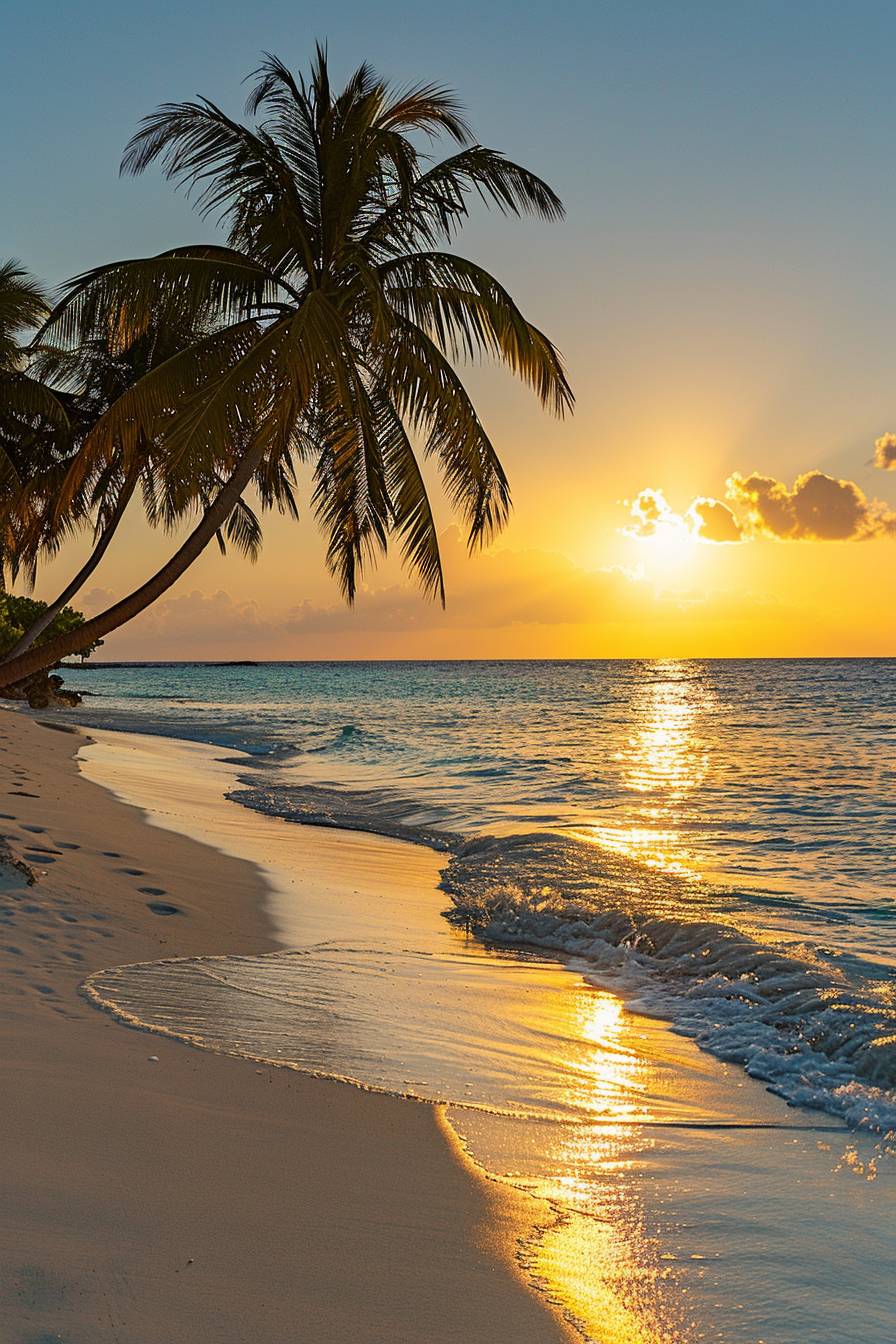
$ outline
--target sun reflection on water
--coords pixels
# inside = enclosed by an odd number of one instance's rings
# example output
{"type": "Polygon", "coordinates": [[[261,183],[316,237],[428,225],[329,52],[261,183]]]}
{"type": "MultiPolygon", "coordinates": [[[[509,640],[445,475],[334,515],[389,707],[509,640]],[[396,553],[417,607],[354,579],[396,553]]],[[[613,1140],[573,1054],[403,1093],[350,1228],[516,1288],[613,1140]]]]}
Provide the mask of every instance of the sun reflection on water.
{"type": "Polygon", "coordinates": [[[594,820],[573,832],[581,839],[660,871],[699,880],[699,862],[696,852],[683,838],[691,794],[705,781],[709,767],[709,743],[703,724],[716,703],[716,696],[685,663],[666,661],[651,665],[653,676],[645,677],[633,701],[634,729],[615,758],[622,770],[622,786],[640,800],[630,824],[620,825],[594,820]]]}
{"type": "Polygon", "coordinates": [[[709,693],[686,664],[669,661],[655,664],[653,677],[645,678],[634,699],[633,710],[637,726],[619,757],[627,767],[626,785],[630,790],[645,793],[661,792],[667,798],[673,800],[682,797],[702,780],[707,768],[705,747],[695,732],[697,715],[711,707],[709,693]]]}
{"type": "Polygon", "coordinates": [[[615,995],[583,985],[576,997],[576,1023],[584,1049],[571,1076],[569,1105],[594,1119],[590,1122],[558,1126],[550,1164],[555,1177],[539,1191],[564,1209],[559,1222],[543,1234],[533,1256],[532,1269],[555,1302],[592,1339],[605,1344],[680,1344],[684,1337],[672,1316],[663,1284],[673,1276],[661,1259],[660,1248],[646,1230],[641,1204],[633,1177],[651,1143],[643,1124],[651,1119],[649,1064],[637,1050],[622,1002],[615,995]]]}
{"type": "MultiPolygon", "coordinates": [[[[576,998],[576,1035],[583,1047],[569,1075],[569,1104],[592,1121],[558,1127],[552,1160],[553,1180],[542,1191],[567,1210],[557,1225],[543,1235],[532,1268],[564,1310],[592,1338],[606,1344],[682,1344],[689,1334],[681,1315],[681,1295],[672,1291],[678,1275],[647,1228],[636,1178],[652,1146],[650,1098],[655,1092],[648,1062],[640,1051],[622,1002],[614,995],[584,986],[576,998]]],[[[636,698],[634,730],[617,757],[626,789],[641,800],[630,825],[620,826],[596,820],[576,830],[576,837],[649,868],[694,881],[700,878],[696,854],[683,838],[690,797],[708,775],[710,746],[701,726],[713,708],[714,696],[684,663],[655,663],[636,698]]]]}

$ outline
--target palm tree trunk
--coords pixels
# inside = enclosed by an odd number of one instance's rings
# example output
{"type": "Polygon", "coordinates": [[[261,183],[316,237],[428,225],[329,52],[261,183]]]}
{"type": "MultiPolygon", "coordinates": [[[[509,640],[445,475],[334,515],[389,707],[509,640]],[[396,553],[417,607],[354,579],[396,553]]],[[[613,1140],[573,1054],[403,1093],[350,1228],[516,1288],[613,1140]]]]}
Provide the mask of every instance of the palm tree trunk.
{"type": "Polygon", "coordinates": [[[264,443],[259,443],[245,454],[231,477],[183,544],[160,570],[138,589],[84,624],[28,651],[0,667],[0,681],[4,686],[13,685],[39,671],[52,667],[63,658],[78,652],[133,619],[166,592],[199,556],[226,520],[248,484],[264,453],[264,443]]]}
{"type": "Polygon", "coordinates": [[[112,515],[97,544],[86,562],[66,587],[29,628],[0,662],[0,668],[28,650],[61,611],[78,592],[100,563],[119,525],[136,487],[139,476],[135,473],[131,478],[125,481],[112,515]]]}

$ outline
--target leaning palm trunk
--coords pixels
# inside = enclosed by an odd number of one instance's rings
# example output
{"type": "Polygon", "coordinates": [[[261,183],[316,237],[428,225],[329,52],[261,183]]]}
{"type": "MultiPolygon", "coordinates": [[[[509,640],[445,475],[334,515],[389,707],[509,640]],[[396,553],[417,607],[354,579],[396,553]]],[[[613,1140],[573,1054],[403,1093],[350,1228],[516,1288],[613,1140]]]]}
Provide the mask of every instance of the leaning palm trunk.
{"type": "Polygon", "coordinates": [[[85,563],[70,582],[22,636],[0,663],[0,669],[26,652],[52,623],[56,617],[80,590],[96,569],[103,558],[115,534],[133,495],[138,479],[136,475],[124,485],[114,510],[96,545],[85,563]]]}
{"type": "Polygon", "coordinates": [[[245,453],[234,472],[204,513],[200,521],[178,550],[156,574],[132,593],[75,629],[59,636],[0,665],[0,678],[4,686],[12,685],[56,664],[64,657],[76,654],[134,618],[164,594],[194,562],[226,522],[264,456],[265,446],[261,440],[245,453]]]}

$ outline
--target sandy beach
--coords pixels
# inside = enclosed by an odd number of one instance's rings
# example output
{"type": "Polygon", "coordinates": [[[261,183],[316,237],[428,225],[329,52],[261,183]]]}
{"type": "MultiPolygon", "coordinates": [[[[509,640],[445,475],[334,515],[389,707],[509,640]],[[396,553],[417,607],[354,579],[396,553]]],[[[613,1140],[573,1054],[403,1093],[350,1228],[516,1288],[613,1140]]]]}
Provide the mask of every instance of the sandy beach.
{"type": "Polygon", "coordinates": [[[256,867],[146,823],[141,813],[80,776],[73,757],[84,737],[11,711],[0,714],[0,808],[10,853],[34,869],[32,886],[15,870],[5,870],[0,961],[3,1156],[0,1166],[0,1302],[4,1341],[127,1344],[302,1340],[355,1341],[546,1341],[570,1336],[522,1280],[514,1248],[544,1208],[479,1177],[451,1146],[436,1109],[279,1069],[216,1055],[125,1028],[91,1006],[78,992],[85,975],[107,966],[174,956],[272,950],[277,944],[264,908],[265,884],[256,867]],[[167,919],[148,908],[152,900],[185,905],[187,918],[167,919]]]}

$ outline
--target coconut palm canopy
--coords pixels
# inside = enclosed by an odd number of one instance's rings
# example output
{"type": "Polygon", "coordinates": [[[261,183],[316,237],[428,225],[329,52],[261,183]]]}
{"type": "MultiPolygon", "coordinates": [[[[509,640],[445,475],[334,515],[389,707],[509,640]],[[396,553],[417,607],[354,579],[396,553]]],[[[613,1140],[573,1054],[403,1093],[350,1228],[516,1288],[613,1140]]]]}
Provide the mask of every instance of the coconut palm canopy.
{"type": "Polygon", "coordinates": [[[28,371],[29,358],[27,337],[48,318],[49,309],[44,289],[16,260],[8,260],[0,264],[0,471],[13,474],[15,480],[25,464],[25,453],[33,444],[33,436],[42,429],[66,430],[67,422],[66,413],[59,399],[28,371]]]}
{"type": "MultiPolygon", "coordinates": [[[[126,343],[117,335],[94,336],[72,349],[44,346],[35,351],[32,370],[64,400],[71,428],[69,452],[32,477],[27,495],[31,510],[30,526],[23,534],[21,557],[33,571],[39,553],[56,554],[66,537],[87,519],[98,536],[140,485],[145,512],[150,524],[174,528],[196,504],[207,504],[223,483],[219,476],[183,472],[181,464],[170,460],[164,419],[160,417],[154,437],[141,430],[127,455],[119,447],[102,455],[81,451],[96,425],[116,402],[144,376],[207,333],[171,320],[142,329],[126,343]]],[[[243,552],[254,558],[262,541],[259,521],[242,500],[226,522],[226,536],[243,552]]],[[[270,488],[262,497],[263,508],[276,506],[297,515],[292,480],[279,472],[273,472],[270,488]]]]}
{"type": "MultiPolygon", "coordinates": [[[[171,321],[144,329],[125,345],[118,334],[97,336],[69,350],[43,345],[34,350],[28,368],[62,403],[68,419],[65,433],[45,426],[28,447],[18,441],[19,472],[4,491],[7,566],[13,579],[23,570],[31,583],[35,583],[39,560],[55,555],[69,537],[88,526],[93,531],[93,546],[84,564],[0,661],[8,661],[32,645],[98,567],[123,520],[133,495],[140,489],[146,517],[152,526],[174,527],[192,508],[208,504],[223,484],[219,476],[184,473],[168,461],[166,435],[142,436],[126,464],[121,450],[97,458],[87,467],[81,450],[93,428],[114,403],[143,376],[203,334],[195,329],[171,321]]],[[[217,536],[223,552],[228,542],[255,560],[263,539],[259,519],[245,500],[239,499],[217,536]]],[[[274,469],[260,500],[263,508],[277,507],[297,517],[293,480],[285,472],[274,469]]]]}
{"type": "Polygon", "coordinates": [[[534,386],[543,403],[562,414],[572,400],[556,349],[523,315],[501,284],[476,264],[442,248],[453,240],[475,196],[510,213],[531,212],[553,220],[563,215],[560,201],[542,180],[493,151],[474,144],[454,96],[431,85],[394,92],[363,65],[338,95],[331,90],[325,53],[319,50],[307,85],[272,56],[257,71],[246,109],[258,119],[253,127],[238,124],[208,100],[165,105],[146,119],[124,153],[123,172],[140,173],[158,159],[167,177],[191,193],[201,213],[225,224],[229,245],[184,247],[160,256],[101,268],[77,279],[51,323],[57,333],[79,343],[101,327],[131,332],[166,315],[216,327],[144,380],[117,405],[95,434],[85,464],[121,443],[126,455],[135,452],[138,437],[176,406],[181,408],[169,433],[188,476],[199,464],[232,465],[234,444],[261,448],[258,481],[281,458],[310,457],[316,466],[315,508],[329,535],[329,559],[351,598],[364,553],[383,546],[393,526],[426,587],[443,592],[436,532],[409,434],[420,434],[424,454],[437,457],[454,502],[467,519],[472,542],[485,540],[506,518],[510,492],[499,459],[451,362],[456,356],[493,355],[534,386]],[[434,164],[411,139],[414,132],[454,139],[460,151],[434,164]]]}
{"type": "Polygon", "coordinates": [[[140,173],[157,161],[168,178],[191,195],[201,215],[226,228],[227,245],[204,243],[97,268],[73,280],[48,322],[43,338],[70,349],[110,338],[128,346],[149,328],[187,327],[204,332],[154,368],[114,402],[87,437],[67,486],[73,493],[114,459],[125,474],[134,469],[146,441],[164,439],[169,481],[228,480],[184,546],[148,585],[84,627],[95,638],[129,619],[173,583],[229,517],[250,481],[270,500],[303,459],[314,464],[313,509],[328,537],[328,563],[351,601],[363,566],[397,533],[404,557],[427,591],[444,599],[444,584],[435,523],[418,456],[435,458],[452,503],[466,521],[472,547],[490,538],[506,519],[511,498],[505,471],[454,365],[460,360],[492,356],[531,386],[544,406],[562,416],[573,401],[560,356],[548,338],[526,319],[498,279],[449,248],[476,200],[505,212],[560,219],[563,205],[544,181],[499,153],[476,144],[453,94],[430,84],[393,91],[365,64],[339,93],[331,88],[326,55],[319,47],[307,83],[269,55],[254,74],[247,106],[252,125],[237,123],[209,100],[164,105],[146,119],[125,150],[123,172],[140,173]],[[447,137],[455,151],[435,162],[431,146],[447,137]]]}

